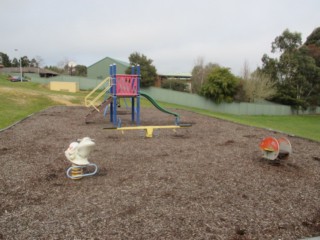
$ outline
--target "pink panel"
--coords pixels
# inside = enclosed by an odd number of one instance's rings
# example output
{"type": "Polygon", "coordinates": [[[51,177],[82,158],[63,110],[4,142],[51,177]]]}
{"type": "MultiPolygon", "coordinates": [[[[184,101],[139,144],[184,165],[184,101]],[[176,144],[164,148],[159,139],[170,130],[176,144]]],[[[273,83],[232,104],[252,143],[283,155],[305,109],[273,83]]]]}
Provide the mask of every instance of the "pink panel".
{"type": "Polygon", "coordinates": [[[138,93],[138,75],[123,75],[117,74],[116,77],[116,86],[117,96],[136,96],[138,93]]]}

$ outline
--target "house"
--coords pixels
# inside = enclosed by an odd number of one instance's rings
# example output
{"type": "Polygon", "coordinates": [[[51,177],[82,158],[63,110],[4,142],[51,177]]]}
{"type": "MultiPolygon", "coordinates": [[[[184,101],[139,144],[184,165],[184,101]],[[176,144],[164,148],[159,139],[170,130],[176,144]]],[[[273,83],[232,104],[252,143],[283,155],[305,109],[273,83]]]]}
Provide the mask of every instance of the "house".
{"type": "Polygon", "coordinates": [[[163,82],[163,81],[168,80],[177,80],[182,81],[187,84],[188,88],[188,89],[186,90],[191,91],[191,73],[179,73],[175,74],[158,74],[157,81],[156,79],[155,86],[157,87],[161,87],[163,82]]]}
{"type": "Polygon", "coordinates": [[[125,72],[130,65],[129,63],[115,59],[109,57],[105,57],[105,58],[87,67],[87,77],[91,79],[105,79],[108,75],[109,77],[109,66],[112,64],[116,64],[117,68],[117,74],[125,74],[125,72]]]}
{"type": "Polygon", "coordinates": [[[34,67],[22,67],[20,71],[20,67],[2,67],[4,68],[0,68],[0,73],[5,74],[11,75],[14,74],[23,73],[21,74],[28,73],[34,73],[39,74],[40,77],[47,77],[45,78],[56,76],[59,74],[55,72],[50,70],[34,67]]]}

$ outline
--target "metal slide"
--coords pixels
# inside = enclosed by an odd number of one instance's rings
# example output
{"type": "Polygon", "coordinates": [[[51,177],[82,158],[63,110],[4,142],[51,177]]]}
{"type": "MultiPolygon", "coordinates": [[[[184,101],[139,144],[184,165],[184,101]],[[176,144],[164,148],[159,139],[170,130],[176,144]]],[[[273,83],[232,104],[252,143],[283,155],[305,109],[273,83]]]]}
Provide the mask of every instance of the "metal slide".
{"type": "Polygon", "coordinates": [[[172,115],[176,117],[176,124],[179,125],[180,118],[179,114],[172,112],[169,111],[163,108],[150,96],[145,93],[144,93],[140,91],[140,95],[144,97],[148,100],[159,110],[165,113],[172,115]]]}

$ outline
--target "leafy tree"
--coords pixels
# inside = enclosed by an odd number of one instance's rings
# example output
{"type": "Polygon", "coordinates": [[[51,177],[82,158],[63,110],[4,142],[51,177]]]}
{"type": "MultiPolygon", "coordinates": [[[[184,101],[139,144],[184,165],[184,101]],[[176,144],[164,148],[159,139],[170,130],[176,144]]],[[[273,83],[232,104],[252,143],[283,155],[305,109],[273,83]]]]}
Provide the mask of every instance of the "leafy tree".
{"type": "MultiPolygon", "coordinates": [[[[320,68],[320,27],[318,27],[308,36],[306,41],[304,45],[306,47],[308,55],[312,57],[315,60],[316,66],[320,68]]],[[[317,94],[314,94],[309,97],[309,101],[312,106],[315,106],[320,105],[320,84],[318,83],[319,84],[315,84],[315,87],[314,92],[317,94]]]]}
{"type": "Polygon", "coordinates": [[[311,104],[310,99],[313,99],[313,95],[319,95],[318,88],[319,90],[320,78],[320,69],[316,64],[315,60],[308,52],[308,48],[301,45],[301,34],[297,33],[292,33],[288,30],[285,30],[280,37],[279,35],[272,44],[272,53],[279,51],[281,54],[279,58],[271,58],[266,55],[263,56],[262,61],[263,62],[262,71],[270,76],[276,84],[277,92],[274,97],[273,100],[280,103],[290,105],[295,109],[306,108],[311,104]]]}
{"type": "Polygon", "coordinates": [[[320,67],[320,27],[318,27],[308,36],[306,41],[304,45],[307,48],[308,52],[309,55],[314,58],[315,61],[317,66],[320,67]]]}
{"type": "Polygon", "coordinates": [[[85,76],[83,77],[87,76],[87,67],[83,65],[76,65],[75,68],[75,75],[78,76],[85,76]]]}
{"type": "Polygon", "coordinates": [[[268,99],[274,96],[276,93],[275,83],[271,80],[269,76],[264,74],[257,71],[255,72],[250,74],[249,78],[245,79],[244,80],[243,87],[247,101],[252,102],[253,102],[258,99],[268,99]]]}
{"type": "Polygon", "coordinates": [[[295,33],[290,32],[287,28],[281,35],[275,38],[274,42],[272,42],[272,51],[273,53],[277,51],[284,52],[293,51],[300,47],[302,43],[301,37],[301,33],[293,32],[295,33]]]}
{"type": "Polygon", "coordinates": [[[30,67],[39,67],[38,63],[34,57],[33,59],[31,59],[30,63],[30,67]]]}
{"type": "Polygon", "coordinates": [[[207,82],[202,86],[201,91],[201,95],[202,95],[214,100],[215,102],[220,103],[224,101],[227,102],[232,102],[237,91],[239,82],[239,79],[236,77],[231,73],[229,68],[219,67],[214,67],[208,76],[207,82]]]}
{"type": "Polygon", "coordinates": [[[24,67],[29,67],[30,65],[30,61],[27,56],[23,56],[20,60],[21,60],[21,66],[24,67]]]}
{"type": "Polygon", "coordinates": [[[212,69],[220,66],[217,64],[209,63],[206,65],[204,65],[204,61],[202,57],[198,58],[196,63],[194,67],[193,67],[191,79],[191,92],[194,93],[200,94],[202,86],[205,84],[208,78],[209,73],[213,70],[212,69]]]}
{"type": "Polygon", "coordinates": [[[239,98],[240,93],[238,92],[241,92],[241,96],[240,100],[244,101],[253,102],[256,100],[261,99],[269,99],[273,96],[275,95],[276,91],[275,83],[270,77],[270,76],[265,74],[258,70],[252,73],[251,72],[250,70],[247,62],[245,62],[243,67],[243,71],[242,78],[240,82],[240,85],[237,94],[237,98],[239,98]]]}
{"type": "Polygon", "coordinates": [[[11,67],[11,62],[8,55],[4,53],[0,52],[0,56],[2,61],[2,65],[5,67],[11,67]]]}
{"type": "Polygon", "coordinates": [[[307,37],[307,41],[306,39],[305,45],[313,45],[320,46],[320,27],[319,27],[315,29],[314,29],[312,33],[307,37]]]}
{"type": "MultiPolygon", "coordinates": [[[[156,80],[157,76],[157,72],[155,66],[152,65],[153,60],[149,59],[144,55],[137,52],[133,52],[129,57],[129,60],[131,65],[140,65],[141,77],[141,87],[146,87],[153,86],[156,80]]],[[[129,67],[126,71],[127,75],[131,73],[131,68],[129,67]]]]}
{"type": "MultiPolygon", "coordinates": [[[[307,47],[308,55],[310,55],[313,59],[314,57],[315,62],[318,67],[320,67],[320,44],[319,46],[315,44],[311,44],[309,45],[305,45],[306,49],[307,47]]],[[[319,40],[320,42],[320,39],[319,40]]]]}
{"type": "Polygon", "coordinates": [[[15,58],[12,60],[11,67],[19,67],[20,65],[20,61],[16,58],[15,58]]]}

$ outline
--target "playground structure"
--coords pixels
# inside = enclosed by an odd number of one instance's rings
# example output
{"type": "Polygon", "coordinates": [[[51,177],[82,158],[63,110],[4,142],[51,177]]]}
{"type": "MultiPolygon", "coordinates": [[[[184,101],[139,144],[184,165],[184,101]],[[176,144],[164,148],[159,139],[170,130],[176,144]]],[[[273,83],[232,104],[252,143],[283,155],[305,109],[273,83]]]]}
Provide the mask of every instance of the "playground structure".
{"type": "Polygon", "coordinates": [[[68,177],[75,180],[80,179],[87,176],[91,176],[97,173],[98,169],[97,165],[88,161],[88,157],[90,153],[95,145],[95,144],[92,139],[88,137],[85,137],[81,139],[76,140],[78,141],[76,142],[72,142],[69,146],[65,153],[66,158],[72,163],[72,166],[68,168],[66,173],[68,177]],[[83,169],[89,169],[89,167],[91,171],[84,173],[83,169]]]}
{"type": "Polygon", "coordinates": [[[290,142],[287,138],[283,137],[277,139],[273,137],[267,137],[262,140],[262,141],[259,146],[262,152],[264,160],[265,159],[272,160],[272,161],[276,160],[287,159],[292,152],[292,147],[290,142]]]}
{"type": "Polygon", "coordinates": [[[146,137],[153,137],[153,129],[158,129],[169,128],[173,129],[183,127],[188,127],[192,124],[180,124],[180,118],[179,114],[171,112],[163,108],[149,95],[140,91],[140,66],[131,66],[131,74],[116,74],[116,65],[114,64],[109,66],[109,70],[110,76],[104,80],[85,97],[85,105],[94,109],[86,116],[86,123],[88,123],[91,116],[96,113],[104,111],[103,112],[105,118],[109,111],[110,115],[110,120],[114,127],[104,129],[114,129],[123,131],[130,130],[140,130],[142,129],[146,131],[146,137]],[[140,126],[140,97],[142,96],[152,103],[157,109],[163,112],[175,116],[175,124],[167,126],[140,126]],[[122,97],[124,99],[129,98],[131,103],[131,121],[138,126],[126,127],[121,127],[121,120],[118,116],[117,111],[118,103],[122,97]],[[104,86],[103,90],[96,96],[93,94],[98,90],[104,86]],[[102,103],[96,104],[103,95],[104,99],[102,103]]]}

